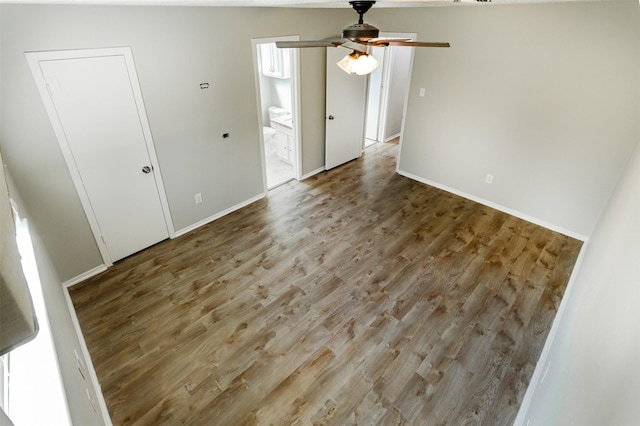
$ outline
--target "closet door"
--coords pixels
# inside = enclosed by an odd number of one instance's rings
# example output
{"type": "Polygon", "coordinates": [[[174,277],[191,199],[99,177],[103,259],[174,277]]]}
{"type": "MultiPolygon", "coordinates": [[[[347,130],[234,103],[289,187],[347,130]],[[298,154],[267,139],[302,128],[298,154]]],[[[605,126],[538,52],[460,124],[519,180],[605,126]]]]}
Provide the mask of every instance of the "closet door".
{"type": "Polygon", "coordinates": [[[135,96],[139,90],[137,79],[132,77],[133,62],[126,57],[127,49],[106,49],[102,54],[99,49],[82,55],[78,52],[44,52],[39,56],[29,57],[35,79],[44,85],[45,93],[41,90],[49,115],[92,228],[107,264],[123,258],[169,237],[168,211],[163,204],[164,193],[141,97],[135,96]]]}

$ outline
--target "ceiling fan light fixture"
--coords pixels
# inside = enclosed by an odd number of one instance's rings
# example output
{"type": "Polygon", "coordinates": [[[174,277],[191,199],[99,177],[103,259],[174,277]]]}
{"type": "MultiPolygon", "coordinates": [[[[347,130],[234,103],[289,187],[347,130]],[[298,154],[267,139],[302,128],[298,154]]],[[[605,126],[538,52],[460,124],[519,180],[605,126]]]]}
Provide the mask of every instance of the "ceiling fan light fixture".
{"type": "Polygon", "coordinates": [[[354,51],[347,55],[336,63],[339,67],[349,74],[365,75],[370,73],[380,65],[379,61],[367,53],[354,51]]]}
{"type": "MultiPolygon", "coordinates": [[[[300,41],[276,41],[277,48],[343,47],[354,51],[337,62],[338,66],[349,74],[355,73],[359,75],[365,75],[370,73],[379,66],[379,62],[373,57],[367,53],[370,47],[404,46],[415,47],[450,47],[449,42],[434,42],[414,41],[407,39],[396,39],[380,40],[378,28],[364,22],[364,14],[377,2],[372,0],[353,0],[348,2],[359,15],[359,21],[343,29],[341,38],[329,38],[322,40],[300,41]]],[[[492,0],[452,0],[456,1],[477,1],[488,2],[492,0]]],[[[387,0],[391,1],[405,1],[403,0],[387,0]]]]}

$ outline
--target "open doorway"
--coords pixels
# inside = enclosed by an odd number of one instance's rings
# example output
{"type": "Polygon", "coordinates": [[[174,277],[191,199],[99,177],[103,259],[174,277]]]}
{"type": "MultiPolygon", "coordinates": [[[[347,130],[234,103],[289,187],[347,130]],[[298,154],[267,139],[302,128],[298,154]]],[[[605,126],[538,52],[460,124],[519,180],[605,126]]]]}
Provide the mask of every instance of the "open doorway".
{"type": "MultiPolygon", "coordinates": [[[[387,142],[398,138],[401,134],[404,112],[409,89],[413,48],[395,46],[383,48],[375,46],[370,53],[380,62],[380,66],[369,75],[367,94],[367,108],[365,128],[365,148],[379,142],[387,142]]],[[[380,33],[380,38],[389,39],[415,39],[416,33],[380,33]]]]}
{"type": "Polygon", "coordinates": [[[297,49],[278,49],[275,45],[276,41],[285,40],[292,41],[299,40],[298,36],[252,39],[254,50],[255,75],[258,105],[258,115],[261,130],[260,134],[263,163],[263,176],[265,191],[276,187],[293,179],[300,179],[300,164],[301,160],[299,129],[299,90],[298,53],[297,49]]]}
{"type": "MultiPolygon", "coordinates": [[[[379,47],[371,47],[369,53],[381,63],[371,74],[370,72],[368,80],[366,117],[365,130],[365,148],[382,140],[380,127],[384,121],[381,116],[382,111],[383,91],[386,84],[383,85],[383,71],[387,65],[386,56],[387,58],[387,52],[391,48],[379,47]]],[[[387,72],[387,76],[390,74],[387,72]]]]}

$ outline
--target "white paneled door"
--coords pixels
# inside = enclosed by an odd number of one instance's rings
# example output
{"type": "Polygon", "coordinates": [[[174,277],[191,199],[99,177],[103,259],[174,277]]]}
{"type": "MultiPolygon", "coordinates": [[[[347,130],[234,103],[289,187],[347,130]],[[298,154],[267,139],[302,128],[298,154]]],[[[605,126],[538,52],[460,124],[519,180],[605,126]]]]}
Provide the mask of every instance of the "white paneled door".
{"type": "Polygon", "coordinates": [[[172,233],[164,191],[130,50],[125,48],[81,51],[27,53],[28,59],[66,160],[106,264],[116,261],[167,238],[172,233]]]}
{"type": "Polygon", "coordinates": [[[326,125],[325,158],[325,169],[330,169],[360,157],[363,149],[367,84],[367,77],[354,74],[349,75],[335,64],[350,51],[343,48],[327,48],[326,95],[326,125]]]}

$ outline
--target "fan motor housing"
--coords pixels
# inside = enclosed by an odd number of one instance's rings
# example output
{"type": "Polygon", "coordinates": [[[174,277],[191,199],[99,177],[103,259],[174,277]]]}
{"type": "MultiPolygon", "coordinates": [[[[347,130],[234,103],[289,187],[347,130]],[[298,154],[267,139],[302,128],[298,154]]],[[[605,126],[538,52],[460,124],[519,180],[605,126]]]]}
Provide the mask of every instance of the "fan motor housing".
{"type": "Polygon", "coordinates": [[[369,24],[365,23],[356,23],[345,28],[342,32],[342,37],[344,38],[358,40],[367,40],[377,38],[379,34],[379,29],[369,24]]]}

